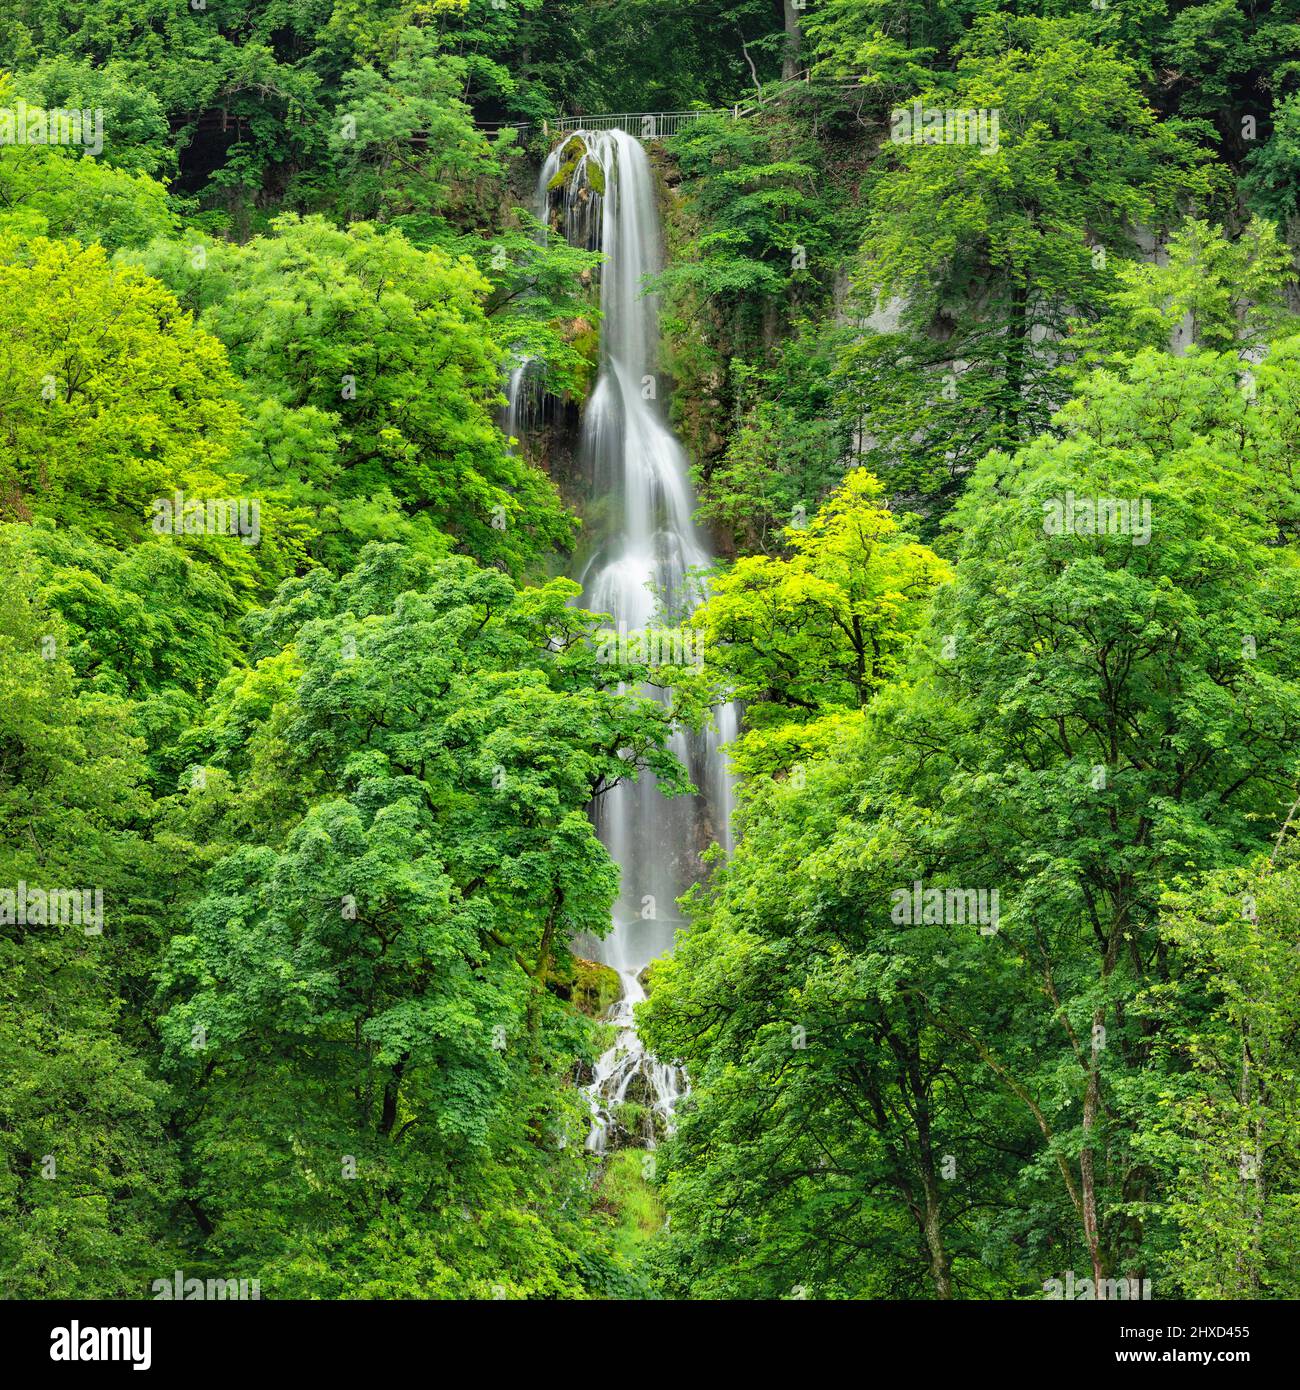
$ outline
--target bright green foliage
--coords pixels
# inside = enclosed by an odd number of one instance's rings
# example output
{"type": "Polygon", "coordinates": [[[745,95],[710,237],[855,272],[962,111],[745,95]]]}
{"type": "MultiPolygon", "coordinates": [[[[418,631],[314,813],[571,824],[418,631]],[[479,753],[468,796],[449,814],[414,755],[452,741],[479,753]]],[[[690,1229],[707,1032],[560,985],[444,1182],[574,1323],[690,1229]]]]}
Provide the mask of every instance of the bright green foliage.
{"type": "Polygon", "coordinates": [[[0,1296],[146,1297],[160,1275],[258,1279],[265,1296],[313,1298],[1041,1298],[1060,1278],[1149,1279],[1153,1297],[1300,1297],[1295,819],[1300,725],[1300,339],[1294,333],[1300,46],[1294,6],[1211,0],[999,4],[992,0],[206,0],[13,0],[0,27],[0,1296]],[[701,667],[622,662],[573,582],[524,583],[575,569],[573,504],[602,535],[620,496],[588,497],[579,421],[600,355],[599,258],[536,221],[537,172],[560,115],[713,111],[650,148],[665,236],[655,388],[689,454],[714,565],[708,599],[678,635],[700,639],[701,667]],[[671,718],[697,725],[731,696],[740,708],[738,836],[679,905],[690,924],[642,976],[646,1043],[689,1069],[675,1132],[656,1150],[587,1154],[587,1079],[616,1034],[617,972],[588,960],[619,889],[591,813],[618,780],[652,774],[664,795],[691,795],[671,718]],[[153,523],[174,491],[258,504],[258,541],[153,523]],[[5,142],[17,102],[91,111],[93,149],[5,142]],[[102,891],[103,934],[17,915],[18,886],[102,891]],[[913,105],[987,113],[973,144],[891,140],[913,105]],[[501,433],[506,375],[526,371],[515,441],[501,433]]]}
{"type": "MultiPolygon", "coordinates": [[[[24,80],[29,69],[47,81],[45,59],[57,54],[71,61],[67,69],[93,67],[118,91],[149,91],[170,123],[183,177],[191,170],[211,179],[211,188],[242,223],[250,218],[252,197],[272,174],[283,180],[296,161],[326,146],[326,112],[320,97],[321,78],[348,64],[355,51],[346,37],[347,9],[339,13],[337,34],[330,24],[333,0],[311,0],[288,6],[263,0],[243,0],[196,9],[167,0],[107,0],[89,10],[68,0],[31,0],[0,40],[0,65],[12,68],[24,80]]],[[[71,90],[96,90],[60,75],[55,79],[71,90]]],[[[150,133],[145,148],[157,152],[156,138],[150,133]]]]}
{"type": "Polygon", "coordinates": [[[1263,339],[1283,331],[1290,316],[1285,305],[1285,286],[1291,258],[1273,223],[1254,218],[1237,241],[1204,222],[1190,218],[1169,241],[1166,265],[1126,262],[1117,271],[1118,284],[1103,319],[1080,326],[1076,340],[1083,360],[1093,364],[1108,352],[1134,353],[1144,348],[1164,349],[1181,333],[1187,341],[1217,351],[1255,349],[1263,339]]]}
{"type": "Polygon", "coordinates": [[[148,745],[153,786],[169,792],[177,781],[170,746],[200,715],[203,700],[242,657],[241,623],[260,587],[273,577],[250,557],[265,565],[275,548],[269,541],[256,551],[223,537],[157,538],[122,551],[91,540],[79,531],[40,523],[28,526],[8,525],[3,530],[14,555],[25,558],[24,579],[64,627],[63,653],[86,688],[135,702],[121,713],[148,745]]]}
{"type": "Polygon", "coordinates": [[[116,967],[136,839],[131,828],[142,811],[140,742],[123,734],[128,711],[116,698],[80,689],[67,658],[68,636],[61,623],[29,598],[31,575],[6,536],[0,540],[0,885],[11,898],[0,912],[0,961],[4,1006],[0,1011],[0,1292],[8,1298],[141,1297],[162,1257],[154,1246],[174,1184],[173,1157],[161,1134],[160,1087],[119,1031],[116,967]],[[14,919],[20,883],[35,891],[98,890],[102,910],[65,922],[14,919]]]}
{"type": "Polygon", "coordinates": [[[800,750],[826,736],[818,721],[860,710],[898,672],[936,586],[952,576],[946,563],[902,529],[884,503],[882,486],[864,470],[854,470],[813,517],[785,531],[790,557],[743,557],[717,581],[690,623],[702,633],[706,682],[714,697],[744,700],[750,731],[739,744],[736,760],[746,774],[788,767],[800,750]]]}
{"type": "Polygon", "coordinates": [[[60,150],[0,150],[0,228],[27,236],[46,236],[99,242],[109,248],[140,245],[171,230],[173,222],[162,186],[146,175],[120,171],[60,150]]]}
{"type": "MultiPolygon", "coordinates": [[[[339,0],[212,0],[200,10],[169,0],[103,0],[89,13],[73,0],[22,0],[18,17],[0,33],[0,68],[70,91],[149,92],[172,126],[184,194],[201,198],[210,224],[248,234],[261,228],[267,198],[303,212],[356,205],[355,196],[388,204],[430,200],[412,171],[425,164],[398,140],[402,128],[421,129],[431,99],[434,134],[450,136],[447,167],[474,165],[484,144],[458,117],[466,102],[489,121],[538,120],[564,110],[681,110],[695,103],[723,104],[750,87],[752,63],[767,80],[780,71],[784,37],[781,5],[770,0],[735,0],[665,9],[653,0],[618,0],[597,6],[582,0],[339,0]],[[345,149],[337,139],[349,114],[377,118],[368,131],[358,122],[358,145],[345,149]],[[105,86],[93,88],[74,74],[92,66],[105,86]],[[361,165],[361,187],[351,186],[361,165]]],[[[158,153],[152,128],[129,136],[138,156],[158,153]]],[[[133,102],[122,109],[134,120],[142,113],[133,102]]]]}
{"type": "Polygon", "coordinates": [[[494,215],[501,194],[495,176],[498,172],[491,143],[473,124],[463,96],[467,64],[446,54],[432,32],[413,28],[400,34],[396,54],[383,73],[368,64],[348,73],[341,84],[339,121],[330,142],[339,169],[342,210],[349,220],[393,221],[422,243],[446,235],[448,218],[481,223],[494,215]]]}
{"type": "Polygon", "coordinates": [[[319,554],[337,565],[366,539],[402,535],[438,549],[438,536],[452,536],[480,558],[520,569],[571,537],[571,525],[545,475],[510,453],[494,418],[501,387],[502,356],[483,312],[489,286],[473,265],[434,249],[418,251],[400,233],[362,224],[341,231],[318,219],[284,218],[267,237],[212,258],[212,282],[191,271],[195,294],[210,295],[201,322],[227,346],[232,365],[266,407],[255,421],[258,453],[247,464],[254,485],[284,486],[291,501],[306,508],[323,537],[319,554]]]}
{"type": "Polygon", "coordinates": [[[1167,969],[1157,945],[1159,890],[1177,874],[1214,869],[1257,846],[1277,822],[1280,799],[1294,775],[1294,738],[1300,703],[1295,637],[1300,574],[1270,515],[1291,513],[1295,496],[1287,473],[1277,470],[1274,403],[1284,409],[1296,382],[1294,357],[1279,360],[1263,396],[1253,403],[1238,387],[1236,359],[1193,353],[1181,361],[1144,353],[1121,379],[1099,373],[1063,417],[1064,439],[1039,441],[1014,459],[987,459],[959,508],[958,580],[940,595],[932,625],[941,656],[935,693],[954,714],[953,771],[943,795],[954,844],[978,849],[965,872],[1015,898],[1002,937],[1043,991],[1043,1038],[1060,1029],[1042,1078],[1027,1088],[1042,1095],[1050,1075],[1074,1077],[1079,1106],[1065,1152],[1078,1161],[1077,1183],[1061,1178],[1085,1240],[1080,1257],[1105,1274],[1159,1262],[1159,1243],[1120,1208],[1154,1195],[1130,1146],[1145,1106],[1149,1045],[1129,1006],[1136,992],[1167,969]],[[1067,492],[1081,498],[1127,498],[1138,505],[1137,523],[1110,535],[1063,534],[1049,526],[1067,492]],[[1088,1231],[1089,1192],[1099,1214],[1096,1232],[1088,1231]],[[1150,536],[1140,529],[1149,502],[1150,536]]]}
{"type": "Polygon", "coordinates": [[[0,519],[25,519],[38,515],[79,526],[96,537],[120,541],[143,536],[150,502],[179,488],[212,496],[242,423],[222,345],[195,326],[170,293],[132,267],[112,267],[101,248],[39,238],[24,242],[11,235],[0,237],[0,333],[9,345],[5,399],[0,404],[0,519]]]}
{"type": "Polygon", "coordinates": [[[9,546],[28,561],[27,578],[42,601],[63,622],[65,658],[90,689],[134,700],[158,699],[154,714],[166,720],[168,737],[174,737],[199,712],[198,696],[213,688],[237,657],[236,624],[244,609],[227,574],[169,539],[141,544],[124,553],[95,543],[76,531],[54,529],[43,525],[5,527],[9,546]]]}
{"type": "Polygon", "coordinates": [[[1152,1004],[1164,1027],[1169,1058],[1181,1074],[1160,1096],[1157,1125],[1142,1137],[1142,1147],[1170,1176],[1169,1214],[1180,1239],[1168,1262],[1189,1295],[1198,1298],[1296,1297],[1296,1256],[1300,1243],[1300,1153],[1293,1119],[1300,1092],[1295,1046],[1300,960],[1293,844],[1289,843],[1249,867],[1222,872],[1168,897],[1161,933],[1188,963],[1180,985],[1153,987],[1152,1004]],[[1190,1018],[1175,1006],[1194,991],[1209,1004],[1190,1018]]]}
{"type": "MultiPolygon", "coordinates": [[[[957,511],[956,580],[938,589],[915,685],[876,697],[864,723],[796,778],[754,785],[736,858],[696,904],[696,924],[659,978],[647,1011],[651,1044],[686,1061],[697,1084],[668,1159],[670,1288],[774,1294],[776,1271],[794,1263],[826,1294],[889,1288],[913,1297],[923,1259],[938,1297],[998,1288],[1031,1294],[1068,1268],[1109,1279],[1143,1271],[1166,1297],[1207,1287],[1191,1253],[1179,1253],[1146,1152],[1170,1126],[1169,1104],[1197,1106],[1185,1045],[1152,1038],[1145,993],[1191,1011],[1160,922],[1163,885],[1235,862],[1267,843],[1293,786],[1300,711],[1300,572],[1272,517],[1292,514],[1295,493],[1280,457],[1297,378],[1294,341],[1277,348],[1252,399],[1238,388],[1236,356],[1143,354],[1119,376],[1097,374],[1061,418],[1062,438],[985,460],[957,511]],[[825,1258],[848,1197],[891,1183],[907,1192],[894,1227],[873,1214],[848,1241],[866,1265],[843,1286],[825,1258]],[[1065,497],[1148,500],[1150,530],[1094,534],[1045,525],[1065,497]],[[915,885],[999,892],[1000,915],[912,921],[896,913],[915,885]],[[1003,1178],[1022,1198],[972,1222],[990,1178],[987,1156],[963,1157],[980,1132],[1012,1133],[1003,1178]],[[966,1099],[937,1083],[954,1073],[966,1099]],[[716,1216],[719,1190],[732,1217],[716,1216]]],[[[1181,1149],[1180,1193],[1215,1181],[1213,1153],[1181,1149]]],[[[1215,1220],[1212,1203],[1193,1216],[1178,1196],[1172,1224],[1215,1220]]],[[[1288,1220],[1282,1198],[1267,1219],[1288,1220]]]]}
{"type": "Polygon", "coordinates": [[[94,146],[102,139],[102,150],[92,150],[94,160],[122,170],[157,175],[173,168],[176,159],[162,105],[149,86],[124,82],[111,71],[63,56],[54,56],[23,70],[6,102],[16,95],[29,105],[47,109],[102,113],[102,118],[83,123],[82,146],[94,146]]]}
{"type": "Polygon", "coordinates": [[[988,989],[980,936],[937,925],[891,923],[891,892],[917,876],[935,852],[933,830],[887,790],[848,739],[830,757],[810,764],[804,777],[758,781],[746,802],[741,842],[729,866],[693,904],[693,924],[673,955],[657,971],[654,995],[642,1011],[645,1036],[660,1055],[681,1058],[691,1070],[693,1093],[682,1104],[679,1132],[660,1159],[671,1226],[659,1262],[667,1292],[684,1297],[929,1298],[933,1296],[1004,1296],[1015,1251],[980,1241],[980,1209],[1009,1179],[1004,1167],[1033,1151],[1027,1122],[981,1068],[973,1041],[936,1026],[930,1012],[988,989]]]}

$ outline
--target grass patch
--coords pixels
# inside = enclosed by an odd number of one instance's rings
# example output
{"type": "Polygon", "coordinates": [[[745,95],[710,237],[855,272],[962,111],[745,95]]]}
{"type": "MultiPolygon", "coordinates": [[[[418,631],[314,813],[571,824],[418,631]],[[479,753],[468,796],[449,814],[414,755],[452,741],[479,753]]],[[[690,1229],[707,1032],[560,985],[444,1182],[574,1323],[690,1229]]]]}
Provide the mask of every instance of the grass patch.
{"type": "Polygon", "coordinates": [[[633,1259],[641,1246],[654,1237],[664,1225],[665,1213],[657,1192],[646,1176],[646,1159],[654,1157],[649,1151],[637,1149],[620,1149],[609,1155],[599,1181],[598,1202],[615,1220],[614,1240],[616,1249],[629,1259],[633,1259]]]}

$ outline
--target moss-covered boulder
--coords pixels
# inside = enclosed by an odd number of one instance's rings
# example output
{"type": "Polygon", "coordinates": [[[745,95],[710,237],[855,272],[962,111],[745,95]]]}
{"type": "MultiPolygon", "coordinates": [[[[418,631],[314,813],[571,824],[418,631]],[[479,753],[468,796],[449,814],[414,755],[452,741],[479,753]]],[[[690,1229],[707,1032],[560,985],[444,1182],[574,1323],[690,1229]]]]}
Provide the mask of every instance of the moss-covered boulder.
{"type": "Polygon", "coordinates": [[[604,169],[594,157],[583,162],[588,152],[585,142],[575,134],[565,143],[560,153],[560,164],[548,185],[549,190],[554,191],[569,187],[574,178],[580,164],[582,164],[581,181],[577,190],[580,195],[584,190],[603,195],[605,191],[604,169]]]}
{"type": "Polygon", "coordinates": [[[571,998],[576,1007],[587,1016],[598,1019],[603,1017],[622,994],[622,984],[617,972],[608,966],[580,958],[574,958],[574,976],[571,987],[571,998]]]}

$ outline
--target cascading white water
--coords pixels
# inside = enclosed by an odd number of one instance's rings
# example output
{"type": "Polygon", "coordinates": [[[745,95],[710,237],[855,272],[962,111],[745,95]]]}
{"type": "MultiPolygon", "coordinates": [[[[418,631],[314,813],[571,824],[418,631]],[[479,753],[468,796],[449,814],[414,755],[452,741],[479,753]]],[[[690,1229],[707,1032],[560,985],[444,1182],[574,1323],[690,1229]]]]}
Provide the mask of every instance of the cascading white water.
{"type": "MultiPolygon", "coordinates": [[[[615,130],[572,136],[550,153],[540,180],[541,219],[548,222],[552,182],[562,166],[573,164],[562,191],[562,226],[569,243],[604,252],[601,280],[602,328],[599,373],[582,418],[580,453],[596,496],[612,499],[611,522],[581,576],[584,606],[633,632],[686,615],[701,597],[698,573],[712,560],[692,521],[694,504],[686,455],[660,413],[656,380],[659,334],[657,301],[642,285],[661,268],[660,231],[652,169],[645,150],[633,137],[615,130]]],[[[594,1120],[588,1146],[602,1153],[609,1141],[614,1107],[636,1098],[647,1110],[639,1140],[653,1146],[656,1130],[667,1129],[685,1078],[646,1053],[635,1031],[632,1007],[646,997],[640,976],[649,963],[672,948],[676,927],[676,900],[703,872],[699,854],[716,839],[730,850],[732,785],[719,747],[736,736],[736,711],[730,705],[716,712],[715,728],[698,735],[676,731],[671,746],[699,790],[696,796],[665,797],[648,774],[606,792],[595,811],[597,831],[622,873],[611,933],[589,950],[619,973],[624,994],[608,1015],[617,1030],[614,1044],[598,1061],[591,1090],[594,1120]]],[[[511,380],[511,420],[519,419],[516,393],[524,390],[526,373],[518,372],[511,380]]]]}

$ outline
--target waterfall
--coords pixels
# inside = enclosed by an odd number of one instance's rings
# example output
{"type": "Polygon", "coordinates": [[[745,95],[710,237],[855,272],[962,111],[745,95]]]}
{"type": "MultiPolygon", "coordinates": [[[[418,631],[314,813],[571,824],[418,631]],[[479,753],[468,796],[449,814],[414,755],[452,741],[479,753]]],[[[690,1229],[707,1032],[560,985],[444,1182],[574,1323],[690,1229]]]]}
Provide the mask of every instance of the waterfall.
{"type": "MultiPolygon", "coordinates": [[[[702,597],[694,574],[713,560],[692,519],[695,505],[686,455],[662,415],[656,376],[659,348],[658,304],[642,284],[661,269],[660,230],[652,169],[642,144],[620,130],[570,136],[550,153],[539,182],[540,220],[549,222],[553,182],[559,170],[573,164],[560,191],[562,227],[570,243],[605,253],[600,284],[602,323],[598,376],[582,417],[579,453],[595,496],[609,500],[608,522],[581,576],[583,606],[635,631],[684,616],[702,597]]],[[[694,796],[665,797],[648,774],[607,791],[594,811],[597,832],[622,873],[610,934],[601,942],[581,943],[596,959],[618,971],[624,992],[607,1018],[616,1028],[615,1042],[598,1061],[590,1090],[594,1120],[587,1146],[602,1153],[610,1138],[614,1107],[632,1099],[645,1106],[645,1122],[637,1139],[652,1147],[657,1133],[666,1131],[686,1078],[646,1053],[635,1031],[632,1007],[645,997],[641,972],[674,945],[678,897],[704,874],[699,855],[716,839],[729,850],[733,788],[719,748],[736,734],[735,706],[716,711],[715,728],[698,735],[676,730],[671,745],[699,792],[694,796]]],[[[519,418],[514,392],[524,388],[524,372],[511,378],[510,420],[519,418]]]]}

